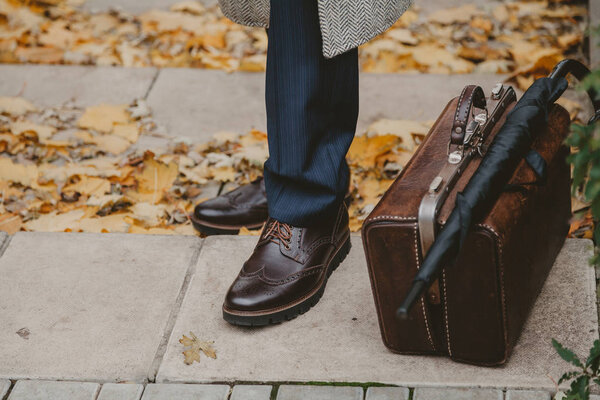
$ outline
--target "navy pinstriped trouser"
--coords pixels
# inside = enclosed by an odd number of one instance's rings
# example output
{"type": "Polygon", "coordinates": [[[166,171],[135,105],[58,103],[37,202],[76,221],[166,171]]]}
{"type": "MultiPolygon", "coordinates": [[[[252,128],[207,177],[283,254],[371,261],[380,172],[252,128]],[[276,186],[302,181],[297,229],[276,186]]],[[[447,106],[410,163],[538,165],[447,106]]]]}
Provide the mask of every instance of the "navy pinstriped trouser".
{"type": "Polygon", "coordinates": [[[358,114],[358,54],[356,48],[332,59],[323,58],[317,0],[271,0],[271,9],[266,78],[266,101],[269,150],[270,156],[264,167],[265,180],[270,216],[280,221],[296,226],[310,226],[333,213],[343,200],[349,186],[349,171],[345,157],[354,136],[358,114]]]}

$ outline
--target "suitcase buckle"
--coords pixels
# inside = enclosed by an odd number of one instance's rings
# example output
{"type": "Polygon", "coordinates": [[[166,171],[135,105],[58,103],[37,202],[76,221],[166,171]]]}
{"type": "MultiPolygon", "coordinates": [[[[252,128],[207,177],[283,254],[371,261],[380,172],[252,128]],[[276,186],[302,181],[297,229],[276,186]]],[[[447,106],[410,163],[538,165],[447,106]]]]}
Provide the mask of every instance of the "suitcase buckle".
{"type": "Polygon", "coordinates": [[[466,148],[474,147],[477,148],[480,144],[481,140],[481,126],[487,121],[487,114],[481,113],[474,117],[474,119],[470,121],[466,129],[462,145],[456,146],[456,151],[451,151],[452,144],[449,142],[447,156],[448,154],[448,162],[453,165],[458,164],[463,160],[464,154],[466,148]]]}
{"type": "MultiPolygon", "coordinates": [[[[447,163],[431,182],[427,191],[421,201],[418,212],[418,224],[421,253],[424,258],[434,241],[438,225],[437,217],[440,210],[449,194],[473,157],[484,156],[487,150],[486,140],[493,128],[498,122],[510,104],[516,101],[516,95],[512,87],[499,84],[494,87],[488,106],[490,110],[473,115],[471,120],[467,125],[465,135],[461,144],[456,145],[449,141],[447,151],[447,163]]],[[[599,112],[596,117],[600,117],[599,112]]]]}

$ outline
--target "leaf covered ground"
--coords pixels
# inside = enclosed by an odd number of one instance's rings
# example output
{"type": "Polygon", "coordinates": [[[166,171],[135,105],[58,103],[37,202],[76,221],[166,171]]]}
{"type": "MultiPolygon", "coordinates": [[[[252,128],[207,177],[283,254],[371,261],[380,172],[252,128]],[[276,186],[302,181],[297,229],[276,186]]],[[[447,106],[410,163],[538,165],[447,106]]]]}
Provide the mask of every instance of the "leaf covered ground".
{"type": "MultiPolygon", "coordinates": [[[[122,232],[156,234],[195,234],[188,217],[195,204],[216,194],[221,186],[226,190],[255,179],[262,173],[262,165],[268,156],[266,133],[254,130],[240,136],[230,133],[216,134],[209,143],[189,144],[168,138],[165,146],[148,151],[142,144],[145,137],[160,137],[148,106],[142,99],[128,105],[101,104],[83,109],[67,104],[60,107],[39,109],[22,97],[0,97],[0,230],[12,233],[20,231],[122,232]]],[[[355,138],[347,157],[352,171],[351,230],[356,231],[409,159],[430,128],[431,123],[402,120],[380,120],[370,126],[367,132],[355,138]]],[[[576,220],[572,229],[574,235],[588,237],[591,221],[576,220]]],[[[574,207],[578,209],[587,207],[575,199],[574,207]]]]}
{"type": "MultiPolygon", "coordinates": [[[[137,16],[117,11],[94,13],[85,12],[79,7],[84,0],[0,0],[0,63],[35,63],[210,68],[231,71],[263,71],[266,60],[267,37],[264,29],[244,27],[233,23],[223,16],[217,6],[207,8],[197,1],[184,1],[175,5],[169,10],[150,10],[137,16]]],[[[360,48],[361,69],[366,72],[451,73],[489,72],[494,73],[510,73],[521,88],[528,87],[534,77],[547,74],[555,63],[566,56],[585,59],[583,50],[587,11],[584,0],[571,2],[542,1],[512,1],[493,3],[483,8],[467,3],[457,8],[442,9],[426,16],[415,4],[390,30],[360,48]]]]}
{"type": "MultiPolygon", "coordinates": [[[[194,234],[188,215],[199,201],[257,178],[268,155],[265,132],[253,131],[243,135],[217,134],[209,143],[195,144],[167,140],[168,144],[151,150],[143,139],[162,138],[143,99],[127,105],[101,104],[85,109],[66,104],[41,109],[22,98],[0,98],[0,229],[9,232],[28,231],[122,232],[160,234],[194,234]]],[[[90,13],[80,7],[84,0],[0,0],[0,63],[27,63],[208,68],[230,71],[264,71],[268,36],[263,29],[238,26],[225,18],[216,6],[207,8],[195,1],[184,1],[167,10],[151,10],[137,16],[117,11],[90,13]]],[[[527,88],[535,77],[547,74],[557,61],[567,56],[584,60],[586,12],[583,1],[508,1],[481,8],[468,4],[427,14],[413,6],[390,30],[360,48],[361,70],[368,72],[421,73],[460,73],[483,72],[509,74],[509,80],[521,88],[527,88]]],[[[356,138],[347,157],[352,171],[351,229],[355,232],[400,171],[430,128],[430,122],[380,120],[356,138]]],[[[587,217],[573,222],[571,235],[590,238],[593,226],[589,212],[587,217]]],[[[582,108],[577,104],[564,100],[574,119],[582,108]]],[[[587,213],[588,206],[574,199],[574,209],[587,213]]]]}
{"type": "MultiPolygon", "coordinates": [[[[68,105],[55,108],[39,109],[22,97],[0,98],[0,229],[12,233],[20,230],[37,231],[117,232],[174,234],[193,234],[188,216],[196,203],[216,194],[221,185],[231,188],[255,179],[262,174],[262,165],[268,156],[266,134],[255,130],[240,136],[229,133],[217,134],[211,142],[200,144],[188,144],[171,140],[167,145],[152,152],[138,145],[141,137],[159,136],[146,102],[139,100],[130,105],[101,104],[84,109],[68,105]]],[[[399,172],[429,128],[430,123],[382,120],[370,127],[369,136],[358,136],[347,155],[352,168],[355,201],[352,207],[352,228],[358,230],[363,219],[399,172]]]]}

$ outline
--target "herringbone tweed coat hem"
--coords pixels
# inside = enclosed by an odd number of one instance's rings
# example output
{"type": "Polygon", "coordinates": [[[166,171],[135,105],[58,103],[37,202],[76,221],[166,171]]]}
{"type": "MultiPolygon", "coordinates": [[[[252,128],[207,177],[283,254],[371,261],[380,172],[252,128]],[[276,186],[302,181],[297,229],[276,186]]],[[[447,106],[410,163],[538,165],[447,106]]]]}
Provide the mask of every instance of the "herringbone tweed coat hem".
{"type": "MultiPolygon", "coordinates": [[[[319,15],[323,44],[323,55],[327,58],[331,58],[353,48],[357,47],[383,32],[393,25],[397,20],[412,4],[413,0],[318,0],[319,15]]],[[[268,27],[269,23],[270,0],[218,0],[224,14],[234,22],[250,26],[268,27]]]]}

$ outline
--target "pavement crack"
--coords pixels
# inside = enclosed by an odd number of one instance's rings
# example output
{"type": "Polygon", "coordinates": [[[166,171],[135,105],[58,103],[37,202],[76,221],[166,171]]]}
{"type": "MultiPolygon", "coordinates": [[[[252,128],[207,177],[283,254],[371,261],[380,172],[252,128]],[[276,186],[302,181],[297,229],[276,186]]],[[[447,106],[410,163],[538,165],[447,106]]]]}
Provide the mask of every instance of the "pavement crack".
{"type": "Polygon", "coordinates": [[[10,384],[10,385],[6,393],[0,400],[8,400],[9,397],[11,393],[16,385],[17,380],[13,381],[11,379],[10,384]]]}
{"type": "Polygon", "coordinates": [[[147,100],[156,82],[161,71],[160,69],[157,69],[147,90],[143,97],[144,100],[147,100]]]}
{"type": "Polygon", "coordinates": [[[177,297],[172,308],[159,345],[147,376],[148,382],[155,383],[157,374],[165,354],[180,310],[184,299],[187,293],[192,278],[195,272],[195,268],[201,253],[205,241],[202,239],[199,246],[195,250],[190,260],[184,279],[177,297]]]}
{"type": "Polygon", "coordinates": [[[0,240],[0,257],[2,257],[2,256],[8,247],[10,242],[11,242],[13,235],[8,235],[4,238],[6,239],[2,242],[0,240]]]}

